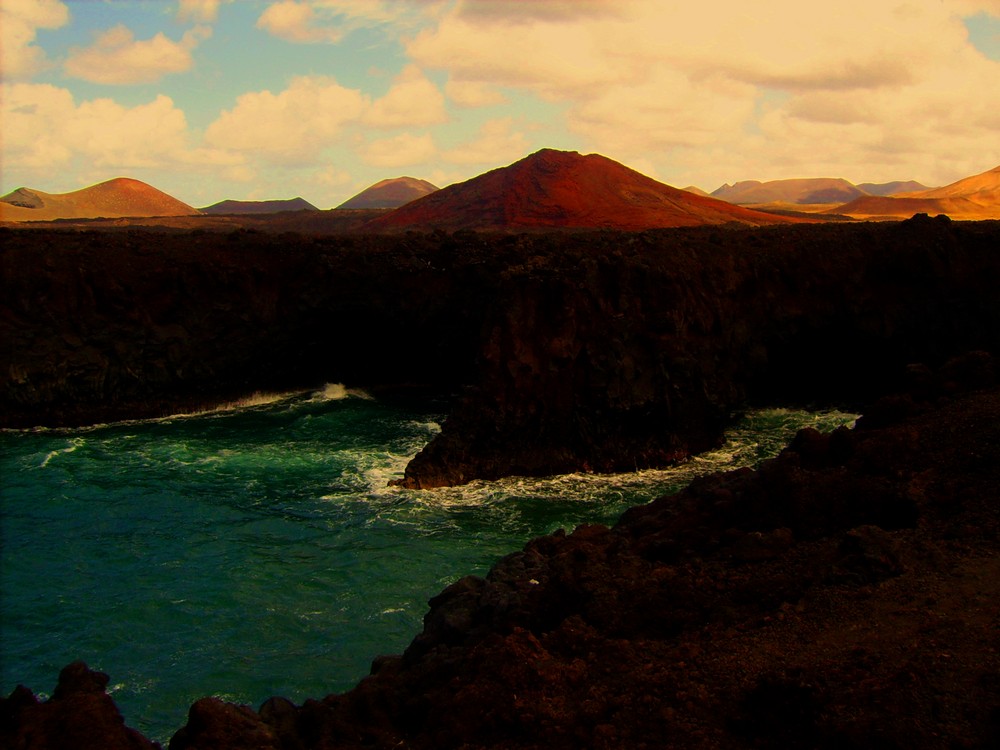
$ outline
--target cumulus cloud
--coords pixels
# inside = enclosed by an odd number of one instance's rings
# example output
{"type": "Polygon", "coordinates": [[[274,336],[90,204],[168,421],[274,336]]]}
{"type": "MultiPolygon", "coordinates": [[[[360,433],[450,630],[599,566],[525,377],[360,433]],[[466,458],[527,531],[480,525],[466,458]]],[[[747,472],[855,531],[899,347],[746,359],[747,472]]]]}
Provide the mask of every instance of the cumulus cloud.
{"type": "Polygon", "coordinates": [[[445,94],[458,106],[470,108],[475,108],[491,106],[505,103],[509,100],[503,93],[496,88],[480,81],[468,81],[449,79],[445,86],[445,94]]]}
{"type": "Polygon", "coordinates": [[[977,159],[981,170],[1000,160],[993,113],[1000,110],[1000,65],[972,48],[962,18],[981,11],[1000,17],[1000,0],[943,0],[933,3],[844,0],[834,9],[793,0],[720,4],[630,0],[614,3],[574,3],[546,0],[535,3],[460,0],[435,23],[406,42],[407,53],[425,70],[442,70],[463,86],[518,88],[565,106],[566,127],[589,147],[625,161],[647,160],[662,173],[685,179],[698,168],[729,178],[802,176],[802,164],[816,164],[823,149],[835,152],[843,168],[868,179],[911,177],[938,179],[977,159]],[[921,164],[921,154],[939,152],[947,139],[953,143],[942,150],[960,161],[933,165],[919,176],[904,168],[907,160],[921,164]],[[772,163],[771,175],[735,172],[742,166],[756,167],[772,163]]]}
{"type": "Polygon", "coordinates": [[[286,89],[277,94],[268,91],[250,92],[240,96],[234,108],[225,111],[206,129],[205,142],[212,147],[256,155],[273,162],[285,164],[306,164],[316,160],[323,149],[331,145],[345,124],[358,120],[370,103],[359,91],[341,86],[333,78],[318,76],[295,77],[286,89]]]}
{"type": "Polygon", "coordinates": [[[431,134],[415,135],[408,133],[404,133],[394,137],[372,141],[365,146],[361,152],[362,159],[368,164],[373,166],[394,168],[413,165],[430,161],[436,156],[437,150],[431,134]]]}
{"type": "Polygon", "coordinates": [[[380,128],[430,125],[447,121],[444,96],[434,83],[429,80],[417,66],[408,65],[394,81],[389,91],[382,97],[374,102],[365,114],[364,123],[380,128]]]}
{"type": "Polygon", "coordinates": [[[283,0],[270,4],[258,19],[257,27],[287,41],[298,43],[335,43],[341,40],[345,34],[358,28],[387,25],[391,24],[398,29],[406,29],[427,19],[436,17],[446,5],[446,0],[425,0],[415,3],[404,0],[283,0]]]}
{"type": "Polygon", "coordinates": [[[457,164],[487,164],[494,165],[514,161],[523,156],[529,148],[529,141],[523,132],[513,130],[513,119],[509,117],[488,120],[480,128],[475,139],[443,153],[444,160],[457,164]]]}
{"type": "Polygon", "coordinates": [[[77,167],[104,175],[127,174],[137,169],[164,168],[176,169],[179,163],[192,170],[236,166],[240,160],[224,152],[191,145],[185,115],[169,97],[161,95],[146,103],[128,108],[106,97],[78,102],[67,89],[47,84],[16,83],[4,85],[2,93],[2,120],[4,124],[4,151],[5,171],[45,183],[51,182],[62,170],[77,167]]]}
{"type": "Polygon", "coordinates": [[[186,32],[179,42],[168,39],[162,32],[147,40],[136,40],[131,30],[120,24],[99,35],[91,47],[72,49],[64,65],[64,70],[68,75],[94,83],[118,85],[155,82],[165,75],[187,71],[193,66],[192,51],[199,43],[211,35],[211,27],[199,26],[186,32]]]}
{"type": "MultiPolygon", "coordinates": [[[[208,23],[212,23],[217,20],[219,8],[223,0],[179,0],[179,6],[176,17],[179,22],[208,23]]],[[[232,2],[232,0],[224,0],[227,2],[232,2]]]]}
{"type": "Polygon", "coordinates": [[[294,0],[284,0],[268,7],[258,19],[256,26],[284,40],[299,43],[337,42],[343,37],[343,31],[338,27],[322,25],[311,4],[294,0]]]}
{"type": "Polygon", "coordinates": [[[34,44],[38,29],[54,29],[62,27],[69,21],[70,15],[67,6],[57,0],[5,0],[0,6],[0,71],[4,80],[11,81],[24,80],[47,68],[50,64],[43,50],[34,44]]]}

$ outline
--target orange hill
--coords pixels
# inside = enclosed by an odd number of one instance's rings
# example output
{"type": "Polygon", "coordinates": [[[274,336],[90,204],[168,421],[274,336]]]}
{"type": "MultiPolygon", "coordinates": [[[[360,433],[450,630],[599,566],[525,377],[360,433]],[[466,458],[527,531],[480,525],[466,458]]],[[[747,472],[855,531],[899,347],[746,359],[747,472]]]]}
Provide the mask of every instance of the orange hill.
{"type": "Polygon", "coordinates": [[[339,209],[385,209],[397,208],[416,199],[437,191],[437,187],[431,183],[423,180],[405,176],[383,180],[369,187],[337,207],[339,209]]]}
{"type": "Polygon", "coordinates": [[[624,230],[705,225],[737,222],[754,225],[788,223],[791,219],[744,208],[665,185],[601,155],[543,149],[513,164],[448,187],[419,199],[368,223],[365,230],[388,231],[417,227],[424,228],[498,230],[517,228],[608,228],[624,230]]]}
{"type": "Polygon", "coordinates": [[[17,222],[30,221],[47,221],[61,219],[106,218],[195,215],[199,213],[196,209],[143,182],[128,178],[117,178],[77,191],[61,194],[52,194],[21,187],[0,199],[0,220],[17,222]]]}
{"type": "Polygon", "coordinates": [[[838,213],[864,219],[879,218],[908,218],[915,213],[945,214],[956,220],[973,220],[1000,219],[1000,165],[992,170],[960,180],[944,187],[902,194],[892,197],[863,197],[830,210],[831,213],[838,213]]]}

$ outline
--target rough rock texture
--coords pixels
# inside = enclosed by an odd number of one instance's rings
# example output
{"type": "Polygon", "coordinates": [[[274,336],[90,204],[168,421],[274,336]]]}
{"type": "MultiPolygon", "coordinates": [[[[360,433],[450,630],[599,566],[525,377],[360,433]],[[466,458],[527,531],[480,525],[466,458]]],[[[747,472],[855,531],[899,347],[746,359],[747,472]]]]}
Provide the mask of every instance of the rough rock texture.
{"type": "Polygon", "coordinates": [[[69,425],[174,413],[265,392],[320,386],[326,382],[447,386],[471,380],[484,306],[478,295],[492,284],[486,266],[469,261],[453,268],[429,263],[440,254],[440,241],[432,237],[404,238],[381,244],[365,240],[251,232],[170,234],[151,232],[65,232],[28,230],[3,232],[0,271],[0,417],[4,426],[69,425]]]}
{"type": "Polygon", "coordinates": [[[662,465],[712,446],[732,413],[747,403],[862,402],[883,391],[897,369],[914,360],[938,364],[950,355],[977,348],[1000,352],[1000,223],[961,224],[924,217],[893,225],[821,226],[503,235],[462,232],[394,237],[307,237],[292,234],[8,231],[0,258],[0,415],[4,426],[72,424],[169,413],[267,391],[345,382],[352,385],[419,384],[454,390],[469,386],[441,433],[409,466],[404,482],[413,487],[429,487],[514,474],[545,474],[584,469],[600,471],[662,465]]]}
{"type": "Polygon", "coordinates": [[[959,227],[945,220],[924,217],[892,226],[766,228],[731,232],[709,230],[587,236],[585,252],[536,239],[502,276],[498,295],[502,302],[488,322],[481,351],[483,363],[476,387],[452,414],[437,437],[409,464],[404,482],[409,487],[431,487],[514,474],[535,475],[579,470],[612,471],[662,465],[713,446],[730,414],[748,400],[771,403],[862,402],[883,391],[896,370],[912,360],[939,363],[947,356],[976,347],[997,351],[1000,342],[1000,254],[995,252],[1000,224],[959,227]]]}
{"type": "MultiPolygon", "coordinates": [[[[680,493],[629,510],[615,527],[585,526],[539,538],[499,562],[485,578],[463,577],[431,600],[423,631],[402,656],[377,658],[369,676],[350,692],[296,705],[271,698],[259,710],[201,699],[170,743],[171,750],[350,748],[762,748],[993,748],[1000,742],[1000,397],[997,362],[981,351],[953,361],[937,372],[920,365],[908,369],[910,391],[873,403],[854,430],[802,431],[787,450],[758,469],[705,476],[680,493]]],[[[45,726],[46,748],[67,748],[54,727],[45,726]]],[[[5,719],[8,732],[25,730],[5,719]]]]}
{"type": "Polygon", "coordinates": [[[89,670],[83,662],[74,662],[61,671],[57,687],[49,700],[41,702],[25,687],[19,686],[6,698],[0,697],[0,746],[7,750],[152,750],[160,747],[125,725],[122,717],[106,689],[109,679],[106,674],[89,670]]]}

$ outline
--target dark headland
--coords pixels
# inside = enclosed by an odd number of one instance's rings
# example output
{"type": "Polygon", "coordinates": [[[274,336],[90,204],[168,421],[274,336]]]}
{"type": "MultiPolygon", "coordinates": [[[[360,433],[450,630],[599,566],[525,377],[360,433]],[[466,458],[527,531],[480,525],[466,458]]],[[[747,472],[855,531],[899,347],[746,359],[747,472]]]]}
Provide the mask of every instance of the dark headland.
{"type": "MultiPolygon", "coordinates": [[[[624,470],[679,461],[715,445],[732,416],[750,405],[848,405],[864,414],[855,430],[801,432],[785,452],[759,469],[710,476],[680,493],[628,511],[613,528],[591,525],[537,539],[500,561],[485,578],[463,577],[432,600],[421,631],[403,655],[377,657],[371,675],[351,691],[294,705],[277,697],[254,709],[207,698],[195,703],[170,748],[728,748],[986,748],[1000,744],[1000,292],[1000,224],[918,216],[900,223],[717,225],[638,231],[615,229],[355,232],[332,235],[288,232],[0,229],[0,413],[3,427],[75,425],[168,413],[266,392],[338,382],[375,389],[419,386],[458,394],[442,432],[411,462],[402,481],[415,488],[520,474],[624,470]]],[[[51,698],[41,702],[25,687],[0,700],[0,746],[15,748],[145,748],[153,745],[125,726],[106,689],[108,678],[78,663],[66,667],[51,698]]],[[[641,201],[688,200],[656,189],[641,201]]],[[[438,206],[444,189],[409,205],[438,206]]]]}

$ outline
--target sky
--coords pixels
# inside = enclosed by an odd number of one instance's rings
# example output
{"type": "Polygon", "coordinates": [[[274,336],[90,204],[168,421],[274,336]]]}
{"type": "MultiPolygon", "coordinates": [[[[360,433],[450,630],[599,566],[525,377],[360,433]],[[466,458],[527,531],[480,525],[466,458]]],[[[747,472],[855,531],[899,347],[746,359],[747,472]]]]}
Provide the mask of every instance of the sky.
{"type": "Polygon", "coordinates": [[[779,0],[224,0],[0,0],[0,195],[25,186],[52,193],[67,192],[119,176],[138,178],[198,208],[226,199],[253,200],[302,197],[320,208],[332,208],[380,179],[407,175],[444,186],[511,163],[543,147],[602,154],[669,184],[712,191],[728,181],[840,176],[854,183],[915,179],[929,186],[943,185],[1000,166],[1000,0],[841,0],[825,3],[779,0]]]}

